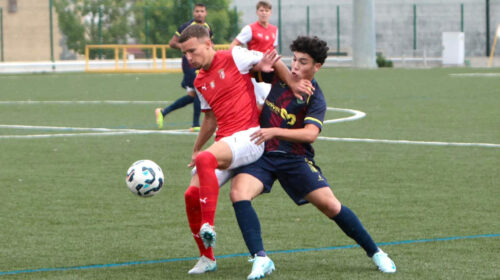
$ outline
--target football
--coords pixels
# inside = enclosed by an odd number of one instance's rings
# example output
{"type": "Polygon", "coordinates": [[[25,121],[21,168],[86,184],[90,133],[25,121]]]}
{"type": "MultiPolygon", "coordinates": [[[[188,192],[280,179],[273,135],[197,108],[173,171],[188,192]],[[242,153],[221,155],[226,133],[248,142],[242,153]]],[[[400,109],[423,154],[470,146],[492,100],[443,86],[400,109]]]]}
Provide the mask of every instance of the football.
{"type": "Polygon", "coordinates": [[[161,168],[154,162],[150,160],[140,160],[133,163],[130,167],[127,172],[126,181],[127,186],[131,192],[141,197],[149,197],[153,196],[158,193],[161,189],[163,185],[164,179],[164,175],[161,168]]]}

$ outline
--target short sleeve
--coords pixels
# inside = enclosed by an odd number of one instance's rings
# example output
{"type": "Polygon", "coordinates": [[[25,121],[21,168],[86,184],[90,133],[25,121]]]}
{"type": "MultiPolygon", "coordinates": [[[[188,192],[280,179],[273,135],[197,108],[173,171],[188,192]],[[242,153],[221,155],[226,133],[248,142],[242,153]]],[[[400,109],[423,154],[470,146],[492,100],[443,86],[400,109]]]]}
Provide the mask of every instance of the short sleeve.
{"type": "Polygon", "coordinates": [[[236,37],[236,38],[239,42],[243,44],[247,44],[252,38],[252,33],[251,28],[249,25],[245,25],[247,26],[243,27],[239,34],[236,37]]]}
{"type": "Polygon", "coordinates": [[[236,46],[231,50],[233,59],[237,67],[241,74],[246,74],[252,69],[255,64],[259,63],[263,56],[263,53],[257,51],[251,50],[237,46],[236,46]]]}
{"type": "Polygon", "coordinates": [[[313,124],[317,126],[321,131],[322,129],[323,123],[326,111],[326,102],[323,94],[321,90],[317,84],[315,84],[315,88],[314,94],[310,97],[309,104],[305,118],[304,124],[313,124]]]}
{"type": "Polygon", "coordinates": [[[195,88],[196,93],[200,101],[200,106],[201,110],[211,110],[211,108],[208,103],[203,96],[198,90],[198,89],[195,88]]]}

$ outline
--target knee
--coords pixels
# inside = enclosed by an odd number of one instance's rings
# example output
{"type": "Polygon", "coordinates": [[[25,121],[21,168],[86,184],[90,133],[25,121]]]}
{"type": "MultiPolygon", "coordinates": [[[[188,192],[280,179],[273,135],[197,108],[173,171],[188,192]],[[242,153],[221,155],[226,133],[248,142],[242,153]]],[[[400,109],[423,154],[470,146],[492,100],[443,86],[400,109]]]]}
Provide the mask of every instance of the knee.
{"type": "Polygon", "coordinates": [[[213,167],[214,169],[217,168],[217,160],[213,154],[207,151],[202,151],[196,156],[195,160],[195,164],[198,169],[201,167],[201,168],[206,167],[213,167]]]}

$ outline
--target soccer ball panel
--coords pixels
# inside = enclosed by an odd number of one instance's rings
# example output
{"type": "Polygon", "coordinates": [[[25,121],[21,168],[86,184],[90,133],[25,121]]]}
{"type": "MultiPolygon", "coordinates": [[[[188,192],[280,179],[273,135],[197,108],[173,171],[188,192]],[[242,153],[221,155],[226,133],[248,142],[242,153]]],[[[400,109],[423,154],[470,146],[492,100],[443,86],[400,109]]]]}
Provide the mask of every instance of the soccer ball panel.
{"type": "Polygon", "coordinates": [[[149,197],[154,195],[160,191],[163,185],[164,180],[164,176],[162,171],[160,167],[154,162],[150,160],[140,160],[133,163],[127,171],[126,182],[127,186],[131,192],[139,196],[144,197],[149,197]]]}

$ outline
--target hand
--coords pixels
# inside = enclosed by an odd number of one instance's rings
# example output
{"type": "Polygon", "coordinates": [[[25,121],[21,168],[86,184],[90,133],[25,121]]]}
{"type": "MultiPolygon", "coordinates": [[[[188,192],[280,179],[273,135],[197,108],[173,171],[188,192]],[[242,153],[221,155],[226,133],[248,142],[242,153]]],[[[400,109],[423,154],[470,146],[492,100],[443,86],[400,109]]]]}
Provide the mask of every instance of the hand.
{"type": "Polygon", "coordinates": [[[258,63],[254,66],[254,70],[257,71],[266,72],[270,72],[274,71],[273,65],[282,57],[276,53],[278,52],[274,49],[271,51],[267,50],[264,54],[262,58],[259,63],[258,63]]]}
{"type": "Polygon", "coordinates": [[[291,84],[290,87],[294,95],[297,99],[302,100],[306,99],[313,94],[315,89],[312,84],[310,80],[304,79],[302,79],[298,81],[291,84]]]}
{"type": "Polygon", "coordinates": [[[200,152],[201,151],[195,151],[197,152],[193,152],[191,157],[191,161],[187,166],[192,168],[193,167],[195,166],[195,160],[197,156],[200,152]]]}
{"type": "Polygon", "coordinates": [[[251,139],[251,141],[253,141],[256,143],[255,144],[259,145],[264,142],[273,138],[276,136],[277,130],[274,128],[263,128],[259,130],[250,135],[251,139]]]}

